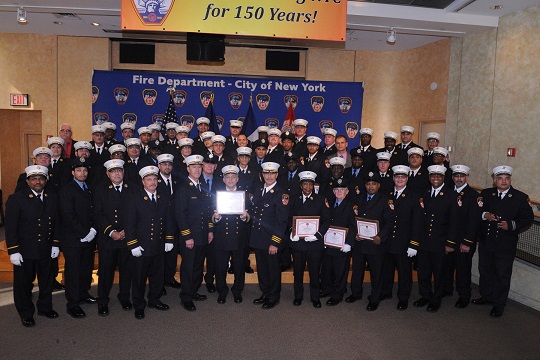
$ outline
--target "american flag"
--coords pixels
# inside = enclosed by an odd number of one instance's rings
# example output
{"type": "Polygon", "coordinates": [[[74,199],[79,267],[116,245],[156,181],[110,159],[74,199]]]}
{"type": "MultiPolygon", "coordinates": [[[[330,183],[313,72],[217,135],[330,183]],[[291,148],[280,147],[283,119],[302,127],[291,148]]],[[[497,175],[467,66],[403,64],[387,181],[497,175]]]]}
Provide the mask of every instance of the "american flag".
{"type": "Polygon", "coordinates": [[[172,93],[171,91],[168,106],[165,114],[163,127],[166,123],[173,122],[177,124],[178,124],[178,122],[176,110],[176,106],[173,100],[172,93]]]}

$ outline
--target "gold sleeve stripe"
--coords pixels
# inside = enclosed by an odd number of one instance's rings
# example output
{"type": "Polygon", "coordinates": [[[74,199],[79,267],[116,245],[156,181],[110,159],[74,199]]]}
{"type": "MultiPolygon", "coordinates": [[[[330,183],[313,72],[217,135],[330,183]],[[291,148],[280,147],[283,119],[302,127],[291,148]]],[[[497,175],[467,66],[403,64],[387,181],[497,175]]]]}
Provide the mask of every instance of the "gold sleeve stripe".
{"type": "Polygon", "coordinates": [[[456,243],[450,240],[448,240],[446,241],[452,244],[456,244],[456,243]]]}
{"type": "Polygon", "coordinates": [[[107,234],[107,230],[113,226],[111,225],[109,225],[104,231],[103,233],[106,235],[107,234]]]}
{"type": "Polygon", "coordinates": [[[14,245],[16,246],[8,247],[8,250],[13,249],[19,247],[19,245],[14,245]]]}
{"type": "Polygon", "coordinates": [[[191,233],[190,229],[186,229],[188,230],[182,230],[181,233],[182,236],[186,236],[190,234],[191,234],[191,233]]]}
{"type": "Polygon", "coordinates": [[[473,243],[473,241],[469,240],[464,238],[464,241],[471,243],[473,243]]]}
{"type": "Polygon", "coordinates": [[[419,243],[415,241],[413,241],[411,239],[410,244],[415,245],[417,245],[418,247],[419,243]]]}
{"type": "Polygon", "coordinates": [[[138,240],[136,239],[133,240],[127,243],[128,246],[132,245],[138,242],[138,240]]]}
{"type": "Polygon", "coordinates": [[[174,236],[167,236],[164,238],[168,240],[171,239],[171,240],[174,239],[174,236]]]}
{"type": "Polygon", "coordinates": [[[54,239],[53,242],[58,243],[60,242],[60,240],[54,239]]]}
{"type": "Polygon", "coordinates": [[[214,226],[215,225],[211,222],[208,223],[209,228],[213,228],[214,226]]]}

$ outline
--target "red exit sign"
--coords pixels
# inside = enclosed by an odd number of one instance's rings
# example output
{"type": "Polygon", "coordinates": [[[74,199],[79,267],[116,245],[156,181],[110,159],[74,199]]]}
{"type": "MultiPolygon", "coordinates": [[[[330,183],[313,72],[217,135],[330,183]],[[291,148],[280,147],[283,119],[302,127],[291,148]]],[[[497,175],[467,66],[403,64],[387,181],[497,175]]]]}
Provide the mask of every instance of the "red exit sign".
{"type": "Polygon", "coordinates": [[[13,106],[28,106],[28,94],[10,94],[10,105],[13,106]]]}

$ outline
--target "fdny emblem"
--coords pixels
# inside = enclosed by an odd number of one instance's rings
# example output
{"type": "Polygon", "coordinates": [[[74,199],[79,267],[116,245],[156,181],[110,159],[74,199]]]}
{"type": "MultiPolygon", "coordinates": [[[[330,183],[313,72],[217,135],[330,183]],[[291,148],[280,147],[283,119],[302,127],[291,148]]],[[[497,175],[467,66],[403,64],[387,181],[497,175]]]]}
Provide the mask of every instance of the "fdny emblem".
{"type": "Polygon", "coordinates": [[[457,196],[457,203],[459,207],[462,207],[463,203],[462,205],[462,198],[461,196],[457,196]]]}
{"type": "Polygon", "coordinates": [[[260,110],[265,110],[268,108],[270,100],[270,96],[267,94],[258,94],[256,97],[256,99],[257,105],[260,110]]]}
{"type": "Polygon", "coordinates": [[[183,106],[185,102],[187,97],[187,93],[183,90],[177,90],[173,92],[173,101],[177,107],[181,107],[183,106]]]}
{"type": "Polygon", "coordinates": [[[219,116],[216,116],[216,120],[219,130],[221,130],[223,125],[224,121],[223,117],[219,116]]]}
{"type": "Polygon", "coordinates": [[[282,201],[283,205],[287,206],[289,202],[289,195],[287,194],[283,194],[282,197],[282,201]]]}
{"type": "Polygon", "coordinates": [[[160,126],[162,129],[165,122],[165,115],[163,114],[154,114],[152,117],[152,123],[160,125],[160,126]]]}
{"type": "Polygon", "coordinates": [[[423,198],[420,198],[419,201],[420,205],[424,210],[424,205],[423,198]]]}
{"type": "Polygon", "coordinates": [[[146,105],[151,106],[154,104],[157,96],[157,91],[154,89],[144,89],[142,93],[143,97],[143,99],[146,105]]]}
{"type": "Polygon", "coordinates": [[[132,4],[136,7],[139,17],[144,25],[162,25],[169,13],[175,0],[132,0],[132,4]]]}
{"type": "Polygon", "coordinates": [[[100,112],[96,112],[93,117],[94,118],[94,122],[96,125],[100,125],[104,123],[109,121],[109,115],[106,113],[100,112]]]}
{"type": "Polygon", "coordinates": [[[209,91],[202,91],[200,94],[200,101],[204,108],[207,108],[212,100],[213,100],[213,93],[209,91]]]}
{"type": "Polygon", "coordinates": [[[265,125],[270,128],[279,128],[279,120],[275,118],[267,118],[265,121],[265,125]]]}
{"type": "Polygon", "coordinates": [[[237,92],[233,92],[228,95],[229,102],[232,108],[236,110],[237,109],[239,109],[242,104],[243,98],[243,94],[237,92]]]}
{"type": "Polygon", "coordinates": [[[288,109],[291,104],[293,109],[293,110],[297,108],[296,107],[298,103],[298,97],[295,95],[285,95],[284,98],[284,102],[287,109],[288,109]]]}
{"type": "Polygon", "coordinates": [[[116,102],[120,105],[124,105],[126,102],[128,98],[129,94],[129,90],[126,88],[115,88],[114,91],[114,95],[116,102]]]}
{"type": "Polygon", "coordinates": [[[352,99],[349,97],[341,97],[338,99],[338,103],[340,111],[344,114],[348,113],[352,105],[352,99]]]}
{"type": "Polygon", "coordinates": [[[99,96],[99,88],[96,86],[92,86],[92,103],[95,103],[97,100],[99,96]]]}
{"type": "Polygon", "coordinates": [[[477,203],[480,208],[484,207],[483,206],[483,197],[478,197],[477,199],[477,203]]]}
{"type": "Polygon", "coordinates": [[[320,121],[319,125],[321,133],[322,134],[323,134],[323,130],[327,128],[333,128],[333,122],[329,120],[323,120],[321,121],[320,121]]]}
{"type": "Polygon", "coordinates": [[[194,116],[190,115],[182,115],[180,118],[180,124],[183,126],[187,126],[191,130],[195,121],[195,120],[194,116]]]}
{"type": "Polygon", "coordinates": [[[348,138],[355,138],[358,132],[358,124],[354,122],[347,122],[345,126],[346,127],[346,131],[348,138]]]}
{"type": "Polygon", "coordinates": [[[394,210],[394,204],[392,199],[391,199],[389,200],[388,201],[388,205],[391,210],[394,210]]]}
{"type": "Polygon", "coordinates": [[[137,115],[133,113],[124,113],[122,117],[122,121],[125,123],[126,122],[136,124],[137,122],[137,115]]]}
{"type": "Polygon", "coordinates": [[[313,111],[318,113],[319,112],[323,109],[324,105],[324,98],[321,96],[315,96],[311,97],[311,104],[313,111]]]}
{"type": "Polygon", "coordinates": [[[358,216],[358,207],[359,206],[355,205],[353,206],[353,210],[356,216],[358,216]]]}

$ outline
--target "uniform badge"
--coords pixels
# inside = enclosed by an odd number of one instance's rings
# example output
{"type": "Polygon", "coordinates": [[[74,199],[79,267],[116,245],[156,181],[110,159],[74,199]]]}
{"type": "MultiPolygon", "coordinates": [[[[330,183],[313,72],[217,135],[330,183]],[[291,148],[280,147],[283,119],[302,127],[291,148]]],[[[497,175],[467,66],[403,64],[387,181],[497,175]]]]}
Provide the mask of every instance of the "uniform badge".
{"type": "Polygon", "coordinates": [[[483,206],[483,197],[478,197],[477,199],[477,203],[480,208],[484,207],[483,206]]]}
{"type": "Polygon", "coordinates": [[[508,197],[511,198],[512,196],[512,194],[508,194],[508,197]]]}
{"type": "Polygon", "coordinates": [[[355,205],[353,206],[353,210],[356,216],[358,216],[358,207],[359,206],[355,205]]]}
{"type": "Polygon", "coordinates": [[[109,185],[108,188],[111,189],[114,187],[111,185],[109,185]]]}
{"type": "Polygon", "coordinates": [[[283,194],[282,197],[282,201],[283,205],[287,206],[289,202],[289,195],[287,194],[283,194]]]}
{"type": "Polygon", "coordinates": [[[358,196],[360,194],[360,190],[358,186],[357,187],[356,185],[355,190],[358,196]]]}
{"type": "Polygon", "coordinates": [[[29,194],[29,198],[33,198],[34,196],[31,194],[29,194]]]}
{"type": "Polygon", "coordinates": [[[330,208],[329,204],[327,199],[325,197],[325,204],[327,208],[330,208]]]}
{"type": "Polygon", "coordinates": [[[444,193],[442,191],[438,193],[441,194],[439,195],[444,196],[444,193]]]}
{"type": "Polygon", "coordinates": [[[328,168],[330,168],[330,164],[328,159],[325,159],[325,166],[328,168]]]}
{"type": "Polygon", "coordinates": [[[391,200],[388,200],[388,205],[391,210],[394,210],[394,205],[393,200],[389,199],[391,200]]]}
{"type": "Polygon", "coordinates": [[[274,193],[274,189],[272,189],[271,188],[270,193],[274,193]]]}
{"type": "Polygon", "coordinates": [[[405,197],[406,195],[407,194],[403,193],[402,192],[401,197],[405,197]]]}
{"type": "Polygon", "coordinates": [[[145,195],[143,199],[146,201],[148,200],[148,197],[146,196],[145,195]]]}
{"type": "Polygon", "coordinates": [[[462,207],[462,198],[463,197],[459,196],[457,198],[457,203],[459,207],[462,207]]]}
{"type": "Polygon", "coordinates": [[[420,198],[419,201],[420,205],[424,210],[424,205],[423,198],[420,198]]]}

